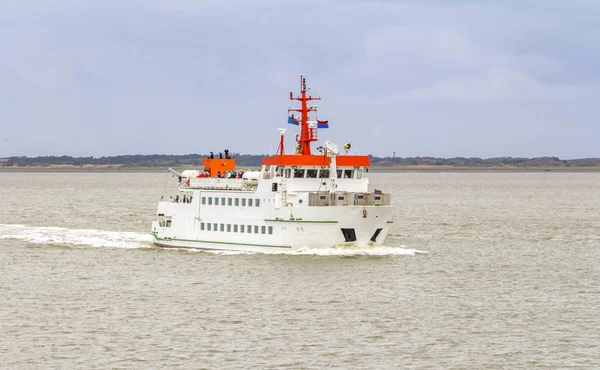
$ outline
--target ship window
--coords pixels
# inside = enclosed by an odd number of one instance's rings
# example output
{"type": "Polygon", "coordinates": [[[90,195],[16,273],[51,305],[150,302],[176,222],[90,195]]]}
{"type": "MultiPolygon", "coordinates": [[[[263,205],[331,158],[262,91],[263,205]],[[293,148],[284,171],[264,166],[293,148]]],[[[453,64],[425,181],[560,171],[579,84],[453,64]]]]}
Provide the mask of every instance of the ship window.
{"type": "Polygon", "coordinates": [[[224,224],[220,224],[220,231],[223,232],[224,230],[224,224]]]}
{"type": "Polygon", "coordinates": [[[279,176],[283,177],[284,173],[284,171],[283,167],[279,167],[281,168],[278,168],[279,176]]]}
{"type": "Polygon", "coordinates": [[[159,226],[162,227],[171,227],[171,216],[166,216],[168,217],[163,216],[159,216],[158,221],[159,219],[159,226]]]}
{"type": "Polygon", "coordinates": [[[239,206],[239,198],[235,198],[235,206],[239,206]]]}
{"type": "Polygon", "coordinates": [[[245,225],[240,225],[240,233],[244,233],[245,231],[245,225]]]}
{"type": "Polygon", "coordinates": [[[269,226],[268,229],[268,234],[273,234],[273,226],[269,226]]]}
{"type": "Polygon", "coordinates": [[[259,207],[260,205],[260,199],[256,199],[255,204],[256,207],[259,207]]]}
{"type": "Polygon", "coordinates": [[[232,206],[232,198],[228,198],[228,206],[232,206]]]}
{"type": "Polygon", "coordinates": [[[375,196],[375,200],[381,200],[381,196],[375,196]]]}
{"type": "Polygon", "coordinates": [[[210,231],[211,231],[211,223],[207,223],[207,230],[210,231]]]}
{"type": "Polygon", "coordinates": [[[251,225],[247,225],[247,229],[246,227],[247,233],[251,233],[252,227],[251,225]]]}
{"type": "Polygon", "coordinates": [[[224,206],[225,204],[225,199],[223,196],[221,199],[221,205],[224,206]]]}
{"type": "Polygon", "coordinates": [[[248,206],[251,207],[253,206],[253,199],[248,199],[248,206]]]}
{"type": "Polygon", "coordinates": [[[356,170],[357,175],[357,179],[361,179],[362,177],[363,172],[362,168],[360,168],[356,170]]]}
{"type": "Polygon", "coordinates": [[[208,197],[208,204],[211,205],[212,205],[212,202],[213,198],[212,197],[208,197]]]}
{"type": "Polygon", "coordinates": [[[227,224],[227,232],[231,232],[231,224],[227,224]]]}
{"type": "Polygon", "coordinates": [[[305,170],[303,169],[295,169],[294,172],[294,178],[304,178],[305,170]]]}
{"type": "Polygon", "coordinates": [[[238,226],[236,223],[234,226],[234,232],[238,232],[238,226]]]}
{"type": "Polygon", "coordinates": [[[286,168],[285,171],[285,176],[286,178],[290,178],[291,176],[291,170],[290,168],[286,168]]]}
{"type": "Polygon", "coordinates": [[[206,197],[202,197],[202,203],[203,205],[206,204],[206,197]]]}
{"type": "Polygon", "coordinates": [[[314,169],[308,169],[306,175],[307,178],[317,178],[318,170],[314,169]]]}
{"type": "Polygon", "coordinates": [[[258,226],[255,225],[254,228],[254,233],[257,234],[258,234],[259,231],[258,226]]]}
{"type": "Polygon", "coordinates": [[[373,242],[376,242],[377,238],[382,230],[382,228],[377,228],[375,232],[370,240],[373,242]]]}
{"type": "Polygon", "coordinates": [[[341,230],[343,235],[345,239],[345,242],[349,242],[356,241],[356,234],[354,229],[346,228],[342,228],[341,230]]]}
{"type": "Polygon", "coordinates": [[[326,198],[326,196],[324,195],[320,195],[319,198],[321,200],[325,200],[326,198]]]}
{"type": "Polygon", "coordinates": [[[327,169],[324,169],[320,170],[320,172],[319,177],[322,178],[329,178],[330,171],[327,169]]]}
{"type": "Polygon", "coordinates": [[[241,205],[244,206],[246,206],[246,198],[242,198],[242,200],[240,201],[242,201],[241,205]]]}
{"type": "Polygon", "coordinates": [[[337,173],[337,178],[341,178],[342,176],[342,170],[339,170],[338,168],[337,173]]]}
{"type": "Polygon", "coordinates": [[[261,234],[265,234],[266,230],[266,227],[265,226],[261,226],[261,234]]]}
{"type": "Polygon", "coordinates": [[[355,171],[352,170],[344,170],[344,178],[353,178],[354,176],[353,172],[355,171]]]}
{"type": "Polygon", "coordinates": [[[338,196],[338,200],[344,200],[344,196],[338,196]]]}
{"type": "Polygon", "coordinates": [[[364,195],[357,195],[357,199],[364,199],[364,195]]]}
{"type": "Polygon", "coordinates": [[[213,223],[213,229],[214,231],[218,231],[218,225],[217,223],[213,223]]]}
{"type": "Polygon", "coordinates": [[[201,222],[200,226],[201,230],[205,230],[205,223],[203,222],[201,222]]]}

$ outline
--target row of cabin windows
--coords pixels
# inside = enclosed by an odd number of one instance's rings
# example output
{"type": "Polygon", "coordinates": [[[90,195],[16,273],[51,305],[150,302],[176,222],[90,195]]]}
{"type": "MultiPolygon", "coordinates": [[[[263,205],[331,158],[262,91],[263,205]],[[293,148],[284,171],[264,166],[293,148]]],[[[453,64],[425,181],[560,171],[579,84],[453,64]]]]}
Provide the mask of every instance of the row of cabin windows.
{"type": "Polygon", "coordinates": [[[260,207],[260,199],[244,198],[234,198],[228,197],[230,198],[220,197],[202,197],[201,200],[202,205],[208,204],[209,205],[233,206],[233,205],[237,206],[260,207]]]}
{"type": "Polygon", "coordinates": [[[201,222],[200,225],[201,230],[226,232],[245,233],[251,234],[249,233],[259,234],[259,229],[261,234],[273,234],[273,226],[260,226],[260,230],[258,225],[246,225],[215,223],[207,223],[201,222]]]}
{"type": "MultiPolygon", "coordinates": [[[[280,170],[280,174],[285,176],[287,178],[293,177],[294,178],[330,178],[330,169],[297,169],[288,168],[280,170]]],[[[352,179],[356,176],[357,180],[362,178],[362,169],[349,169],[341,170],[343,169],[338,169],[336,174],[337,178],[352,179]]]]}

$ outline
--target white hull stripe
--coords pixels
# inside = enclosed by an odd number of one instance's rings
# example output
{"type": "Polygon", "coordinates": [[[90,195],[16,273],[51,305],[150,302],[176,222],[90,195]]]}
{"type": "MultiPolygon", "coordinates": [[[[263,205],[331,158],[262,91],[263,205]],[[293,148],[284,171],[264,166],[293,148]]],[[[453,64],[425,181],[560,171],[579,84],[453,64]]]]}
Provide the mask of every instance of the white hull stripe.
{"type": "MultiPolygon", "coordinates": [[[[245,243],[227,242],[210,241],[204,240],[191,240],[187,239],[167,238],[161,238],[157,236],[157,235],[153,233],[154,238],[158,241],[171,242],[179,241],[197,243],[215,244],[224,245],[228,245],[251,246],[257,247],[278,248],[287,248],[291,249],[293,247],[291,246],[266,245],[260,244],[249,244],[245,243]]],[[[164,246],[164,244],[155,242],[155,244],[160,246],[164,246]]],[[[181,247],[184,248],[186,247],[181,247]]]]}

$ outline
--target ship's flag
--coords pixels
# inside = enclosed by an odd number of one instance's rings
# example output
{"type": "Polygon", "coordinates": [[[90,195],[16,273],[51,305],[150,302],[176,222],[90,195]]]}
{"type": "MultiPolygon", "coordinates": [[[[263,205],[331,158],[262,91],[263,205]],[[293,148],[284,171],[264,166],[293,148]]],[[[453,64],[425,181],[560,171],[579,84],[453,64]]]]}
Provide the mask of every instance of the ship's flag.
{"type": "Polygon", "coordinates": [[[317,127],[320,128],[328,128],[328,126],[329,128],[328,121],[321,121],[317,120],[317,127]]]}
{"type": "Polygon", "coordinates": [[[382,195],[382,191],[377,189],[374,189],[374,194],[377,195],[382,195]]]}
{"type": "Polygon", "coordinates": [[[298,120],[290,116],[288,116],[288,123],[291,124],[295,125],[299,125],[299,124],[298,120]]]}

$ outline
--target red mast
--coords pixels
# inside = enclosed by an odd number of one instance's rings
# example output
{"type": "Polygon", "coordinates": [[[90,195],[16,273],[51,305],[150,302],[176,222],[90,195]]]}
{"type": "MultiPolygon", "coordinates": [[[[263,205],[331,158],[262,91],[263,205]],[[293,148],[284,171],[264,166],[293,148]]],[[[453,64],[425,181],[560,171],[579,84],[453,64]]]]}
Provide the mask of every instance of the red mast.
{"type": "Polygon", "coordinates": [[[300,74],[300,84],[301,89],[299,97],[293,97],[293,93],[290,91],[290,100],[296,100],[300,101],[302,106],[301,109],[288,109],[288,112],[297,112],[301,113],[301,119],[298,121],[301,126],[301,133],[300,137],[297,141],[301,146],[300,153],[303,155],[311,155],[310,143],[313,141],[317,141],[317,127],[309,127],[309,112],[316,112],[318,107],[308,107],[306,102],[313,100],[322,100],[318,97],[306,96],[307,91],[306,86],[306,81],[303,74],[300,74]]]}

